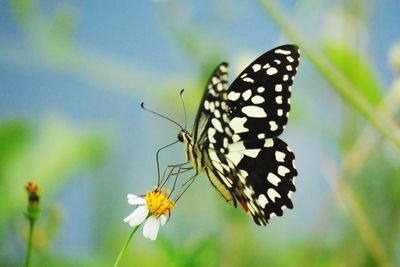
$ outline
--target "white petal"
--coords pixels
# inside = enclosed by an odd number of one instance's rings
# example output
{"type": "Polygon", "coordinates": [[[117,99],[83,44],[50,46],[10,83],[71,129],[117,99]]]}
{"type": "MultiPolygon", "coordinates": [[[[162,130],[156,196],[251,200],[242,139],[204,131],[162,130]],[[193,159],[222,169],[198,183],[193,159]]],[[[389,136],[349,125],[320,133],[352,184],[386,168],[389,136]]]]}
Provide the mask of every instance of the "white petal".
{"type": "Polygon", "coordinates": [[[129,194],[127,195],[128,201],[128,203],[132,205],[142,205],[146,204],[146,202],[144,198],[131,194],[129,194]]]}
{"type": "Polygon", "coordinates": [[[154,216],[150,216],[146,221],[143,228],[143,233],[144,237],[148,238],[152,240],[156,240],[160,224],[158,219],[154,216]]]}
{"type": "Polygon", "coordinates": [[[161,225],[162,226],[166,223],[167,219],[167,216],[163,214],[159,217],[161,225]]]}
{"type": "Polygon", "coordinates": [[[127,217],[122,221],[127,222],[128,222],[130,226],[134,227],[142,223],[146,218],[148,214],[148,211],[147,206],[141,206],[139,207],[127,217]]]}

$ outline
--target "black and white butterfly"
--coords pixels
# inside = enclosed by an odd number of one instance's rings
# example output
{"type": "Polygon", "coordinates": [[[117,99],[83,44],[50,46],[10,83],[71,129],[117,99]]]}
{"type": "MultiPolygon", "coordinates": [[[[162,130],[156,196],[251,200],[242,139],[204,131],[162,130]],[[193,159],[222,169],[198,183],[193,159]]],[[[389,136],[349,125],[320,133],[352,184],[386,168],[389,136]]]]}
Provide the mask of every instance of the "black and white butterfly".
{"type": "Polygon", "coordinates": [[[294,154],[283,140],[278,137],[283,131],[288,120],[290,106],[291,86],[296,73],[300,55],[299,48],[294,45],[283,45],[267,52],[259,57],[244,70],[228,88],[228,63],[222,63],[216,68],[208,82],[195,120],[192,135],[185,128],[178,133],[178,140],[183,142],[187,161],[192,164],[196,175],[204,170],[210,181],[226,200],[236,207],[238,201],[247,213],[249,212],[256,224],[266,224],[271,217],[282,215],[285,208],[294,208],[291,199],[292,193],[296,190],[294,184],[297,173],[294,163],[294,154]]]}

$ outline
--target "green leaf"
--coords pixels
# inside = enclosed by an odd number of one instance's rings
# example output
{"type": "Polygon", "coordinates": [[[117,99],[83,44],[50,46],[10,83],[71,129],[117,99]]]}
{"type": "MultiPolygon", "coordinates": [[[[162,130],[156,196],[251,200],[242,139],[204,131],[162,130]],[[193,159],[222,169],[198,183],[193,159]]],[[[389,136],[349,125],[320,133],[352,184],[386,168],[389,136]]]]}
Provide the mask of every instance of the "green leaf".
{"type": "Polygon", "coordinates": [[[361,94],[366,98],[368,102],[374,106],[377,106],[382,98],[383,90],[373,69],[366,58],[358,51],[356,51],[347,45],[338,43],[324,42],[322,47],[326,55],[334,66],[350,81],[355,88],[359,89],[361,94]]]}

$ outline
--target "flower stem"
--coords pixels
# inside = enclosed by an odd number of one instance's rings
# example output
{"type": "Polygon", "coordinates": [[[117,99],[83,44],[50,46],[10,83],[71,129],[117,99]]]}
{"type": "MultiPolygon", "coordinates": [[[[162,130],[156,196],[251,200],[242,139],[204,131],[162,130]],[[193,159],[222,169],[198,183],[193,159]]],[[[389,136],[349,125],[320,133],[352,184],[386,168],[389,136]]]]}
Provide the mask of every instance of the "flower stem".
{"type": "Polygon", "coordinates": [[[117,267],[128,246],[129,243],[132,238],[141,224],[139,224],[133,229],[127,240],[121,250],[113,266],[113,267],[117,267]]]}
{"type": "Polygon", "coordinates": [[[34,222],[33,220],[29,220],[29,230],[27,242],[27,246],[25,262],[25,267],[29,267],[30,261],[31,252],[32,248],[32,240],[33,234],[34,222]]]}

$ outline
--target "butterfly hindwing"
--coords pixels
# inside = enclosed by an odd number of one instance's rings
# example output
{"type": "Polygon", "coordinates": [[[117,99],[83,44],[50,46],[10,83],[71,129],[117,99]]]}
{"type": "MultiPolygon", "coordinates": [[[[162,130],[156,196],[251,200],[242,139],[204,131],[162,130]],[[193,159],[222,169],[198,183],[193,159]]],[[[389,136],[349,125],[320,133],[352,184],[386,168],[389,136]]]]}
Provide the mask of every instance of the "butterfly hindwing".
{"type": "Polygon", "coordinates": [[[233,138],[235,141],[242,140],[254,140],[275,137],[281,134],[287,122],[290,108],[291,85],[299,63],[299,50],[297,46],[293,45],[284,45],[269,51],[262,55],[247,67],[235,80],[230,86],[228,90],[228,103],[231,120],[230,125],[235,134],[233,138]]]}
{"type": "Polygon", "coordinates": [[[297,172],[294,163],[294,155],[285,142],[277,138],[245,142],[241,141],[230,145],[230,152],[226,156],[228,160],[232,161],[238,174],[236,180],[237,186],[240,190],[235,192],[235,197],[244,201],[254,221],[258,224],[266,224],[269,218],[274,215],[281,216],[285,208],[292,208],[291,195],[296,190],[294,182],[297,172]]]}

